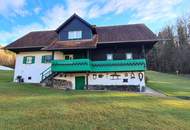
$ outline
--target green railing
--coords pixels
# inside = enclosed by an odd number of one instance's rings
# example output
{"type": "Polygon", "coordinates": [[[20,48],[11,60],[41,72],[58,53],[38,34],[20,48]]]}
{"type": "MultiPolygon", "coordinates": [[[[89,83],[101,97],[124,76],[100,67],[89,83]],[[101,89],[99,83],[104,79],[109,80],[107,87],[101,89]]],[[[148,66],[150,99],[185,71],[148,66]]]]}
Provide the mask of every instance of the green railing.
{"type": "Polygon", "coordinates": [[[53,60],[52,63],[52,71],[59,72],[78,72],[91,71],[91,61],[88,59],[74,59],[72,60],[53,60]]]}
{"type": "Polygon", "coordinates": [[[44,70],[41,74],[41,81],[42,81],[47,77],[52,74],[51,67],[48,67],[48,68],[44,70]]]}
{"type": "Polygon", "coordinates": [[[96,61],[92,62],[93,70],[95,72],[102,72],[117,71],[141,71],[146,69],[146,63],[145,59],[132,59],[130,60],[116,60],[100,61],[96,61]]]}
{"type": "Polygon", "coordinates": [[[52,61],[52,68],[51,68],[53,72],[87,72],[85,71],[92,72],[103,72],[120,71],[142,71],[146,70],[146,63],[145,59],[141,59],[123,60],[116,60],[98,61],[92,61],[88,59],[75,59],[73,60],[56,60],[52,61]]]}

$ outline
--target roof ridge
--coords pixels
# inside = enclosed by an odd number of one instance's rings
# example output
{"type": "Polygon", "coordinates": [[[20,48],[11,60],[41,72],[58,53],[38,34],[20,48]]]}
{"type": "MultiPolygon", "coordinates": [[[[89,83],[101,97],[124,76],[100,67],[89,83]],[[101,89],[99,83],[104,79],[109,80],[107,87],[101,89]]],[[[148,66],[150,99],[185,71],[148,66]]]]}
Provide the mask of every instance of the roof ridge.
{"type": "Polygon", "coordinates": [[[32,31],[28,33],[29,35],[29,33],[38,32],[55,32],[55,30],[41,30],[37,31],[32,31]]]}
{"type": "Polygon", "coordinates": [[[96,26],[96,28],[100,28],[113,27],[117,27],[128,26],[139,25],[143,25],[144,26],[146,24],[142,23],[138,23],[134,24],[125,24],[119,25],[115,25],[101,26],[96,26]]]}

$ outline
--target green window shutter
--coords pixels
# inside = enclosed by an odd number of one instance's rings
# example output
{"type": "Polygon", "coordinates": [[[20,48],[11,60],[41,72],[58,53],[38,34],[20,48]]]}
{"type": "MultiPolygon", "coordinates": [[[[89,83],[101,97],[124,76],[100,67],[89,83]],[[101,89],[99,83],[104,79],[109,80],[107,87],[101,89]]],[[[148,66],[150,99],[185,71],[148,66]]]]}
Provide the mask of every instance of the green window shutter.
{"type": "Polygon", "coordinates": [[[45,56],[42,56],[41,63],[45,63],[45,56]]]}
{"type": "Polygon", "coordinates": [[[23,58],[23,64],[26,64],[27,57],[25,55],[23,58]]]}
{"type": "Polygon", "coordinates": [[[32,64],[35,63],[35,56],[32,56],[32,64]]]}

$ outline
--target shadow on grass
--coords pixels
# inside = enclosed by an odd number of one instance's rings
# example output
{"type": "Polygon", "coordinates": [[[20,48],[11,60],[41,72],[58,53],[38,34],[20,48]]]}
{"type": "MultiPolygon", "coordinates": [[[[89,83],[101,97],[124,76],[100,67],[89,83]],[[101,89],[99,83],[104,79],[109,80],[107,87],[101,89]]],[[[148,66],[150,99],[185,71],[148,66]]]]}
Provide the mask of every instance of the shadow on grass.
{"type": "Polygon", "coordinates": [[[186,100],[190,100],[190,96],[175,96],[178,98],[186,100]]]}

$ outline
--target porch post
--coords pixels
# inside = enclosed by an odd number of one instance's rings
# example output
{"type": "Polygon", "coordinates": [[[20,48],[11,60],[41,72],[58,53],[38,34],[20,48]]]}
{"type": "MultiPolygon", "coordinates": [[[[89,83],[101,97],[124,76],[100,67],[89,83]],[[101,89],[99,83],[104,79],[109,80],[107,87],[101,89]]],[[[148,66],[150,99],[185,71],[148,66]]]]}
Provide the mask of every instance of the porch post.
{"type": "MultiPolygon", "coordinates": [[[[88,91],[88,80],[89,72],[86,72],[86,88],[88,91]]],[[[87,59],[90,59],[89,56],[90,58],[89,53],[89,49],[87,49],[87,59]]]]}
{"type": "Polygon", "coordinates": [[[54,51],[52,51],[52,60],[54,60],[54,51]]]}
{"type": "Polygon", "coordinates": [[[143,58],[145,58],[146,60],[145,49],[144,45],[143,43],[142,48],[143,58]]]}
{"type": "Polygon", "coordinates": [[[87,71],[86,76],[86,88],[88,91],[88,79],[89,73],[87,71]]]}

